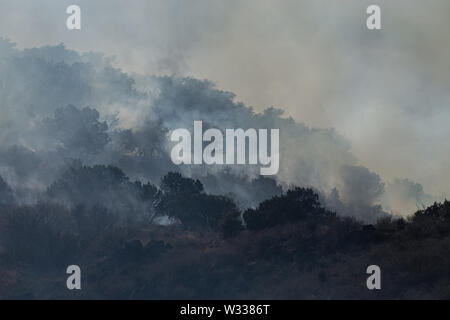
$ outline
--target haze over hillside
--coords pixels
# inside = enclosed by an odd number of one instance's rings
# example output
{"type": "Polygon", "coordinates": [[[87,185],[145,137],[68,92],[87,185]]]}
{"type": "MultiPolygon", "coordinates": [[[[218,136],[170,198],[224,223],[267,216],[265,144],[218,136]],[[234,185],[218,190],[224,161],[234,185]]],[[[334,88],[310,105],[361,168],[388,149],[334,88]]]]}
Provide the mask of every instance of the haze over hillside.
{"type": "Polygon", "coordinates": [[[446,299],[450,298],[450,202],[444,199],[450,192],[450,104],[448,0],[437,0],[425,5],[420,0],[379,1],[382,28],[373,30],[366,23],[368,1],[271,0],[152,0],[148,1],[80,0],[71,8],[80,13],[76,28],[70,28],[70,0],[0,1],[0,299],[422,299],[446,299]],[[248,149],[241,153],[220,143],[221,134],[252,129],[258,140],[267,129],[269,146],[246,139],[248,149]],[[188,148],[199,164],[177,164],[171,134],[192,137],[188,148]],[[264,153],[277,154],[275,175],[261,175],[264,153]],[[225,154],[226,165],[204,163],[213,155],[198,152],[214,143],[219,142],[213,156],[225,154]],[[82,290],[72,290],[67,276],[71,269],[82,270],[82,290]],[[193,127],[199,124],[215,136],[213,142],[193,127]],[[374,290],[367,281],[383,282],[374,290]],[[379,271],[367,278],[372,267],[379,271]]]}
{"type": "Polygon", "coordinates": [[[61,45],[19,50],[10,41],[3,39],[0,43],[1,118],[0,123],[1,161],[0,174],[13,189],[19,202],[29,203],[37,200],[42,192],[58,177],[58,173],[71,161],[78,160],[87,165],[101,164],[118,166],[134,179],[156,182],[169,171],[180,171],[186,175],[199,178],[204,181],[206,190],[218,194],[230,194],[246,208],[281,192],[280,186],[286,189],[289,185],[310,186],[321,192],[322,202],[340,214],[357,216],[360,208],[371,208],[371,214],[359,218],[373,222],[386,211],[400,213],[410,212],[431,203],[435,198],[425,193],[421,185],[406,179],[398,179],[385,184],[378,174],[360,165],[350,150],[351,144],[335,130],[312,128],[283,115],[283,110],[271,107],[260,113],[237,101],[233,93],[222,91],[209,81],[171,76],[148,76],[130,75],[112,67],[104,55],[93,53],[80,54],[61,45]],[[258,176],[258,167],[250,165],[212,166],[207,165],[175,166],[170,159],[170,149],[174,144],[169,141],[169,133],[176,128],[192,129],[194,120],[202,120],[205,128],[280,128],[280,169],[277,175],[265,180],[258,176]],[[273,187],[264,188],[264,182],[274,178],[273,187]]]}
{"type": "Polygon", "coordinates": [[[447,0],[435,0],[425,5],[420,0],[376,1],[382,11],[382,30],[372,32],[366,28],[366,8],[373,2],[356,0],[330,1],[323,0],[243,1],[198,0],[191,2],[176,0],[137,0],[131,4],[116,0],[78,1],[82,11],[82,30],[66,29],[66,8],[73,2],[48,0],[36,2],[0,0],[0,35],[15,41],[21,49],[65,43],[68,48],[81,52],[97,51],[115,58],[112,63],[129,74],[135,72],[140,74],[189,76],[198,79],[207,79],[217,84],[217,88],[235,93],[238,100],[261,111],[272,105],[283,109],[286,115],[311,127],[334,128],[351,142],[350,148],[360,164],[379,174],[383,181],[392,182],[397,178],[407,178],[421,184],[428,193],[441,197],[450,194],[450,168],[449,89],[448,60],[449,52],[448,13],[450,4],[447,0]]]}

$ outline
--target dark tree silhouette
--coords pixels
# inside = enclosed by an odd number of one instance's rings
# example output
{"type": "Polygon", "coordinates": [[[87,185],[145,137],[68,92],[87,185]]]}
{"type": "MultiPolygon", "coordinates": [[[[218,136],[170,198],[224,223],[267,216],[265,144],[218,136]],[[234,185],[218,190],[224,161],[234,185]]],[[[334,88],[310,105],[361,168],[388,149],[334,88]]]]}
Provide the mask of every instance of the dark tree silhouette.
{"type": "Polygon", "coordinates": [[[319,197],[312,189],[296,187],[296,188],[289,190],[284,194],[280,196],[276,196],[271,199],[264,201],[255,209],[249,209],[244,214],[244,219],[246,224],[249,229],[256,230],[267,228],[290,222],[312,218],[318,221],[327,217],[334,216],[335,214],[323,208],[319,201],[319,197]]]}
{"type": "Polygon", "coordinates": [[[178,220],[187,228],[193,229],[204,228],[216,228],[219,222],[223,217],[225,213],[236,212],[238,211],[232,200],[226,197],[205,194],[203,190],[203,186],[200,181],[182,177],[181,174],[171,172],[162,178],[160,186],[162,191],[161,200],[157,207],[157,211],[161,214],[167,215],[178,220]]]}

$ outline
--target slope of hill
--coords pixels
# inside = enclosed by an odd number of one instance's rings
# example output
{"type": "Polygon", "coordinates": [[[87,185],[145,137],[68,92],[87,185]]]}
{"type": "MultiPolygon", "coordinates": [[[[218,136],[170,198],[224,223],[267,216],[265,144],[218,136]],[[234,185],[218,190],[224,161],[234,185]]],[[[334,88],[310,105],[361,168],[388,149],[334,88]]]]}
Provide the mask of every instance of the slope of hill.
{"type": "Polygon", "coordinates": [[[248,298],[267,299],[405,299],[449,299],[450,293],[450,202],[436,204],[417,212],[408,219],[383,218],[373,225],[366,225],[351,218],[343,218],[322,207],[317,194],[311,189],[293,188],[261,203],[258,207],[241,212],[229,198],[205,194],[201,182],[171,172],[163,178],[159,187],[132,182],[117,169],[100,166],[92,168],[79,167],[56,182],[61,198],[50,187],[42,202],[32,206],[7,205],[0,208],[0,276],[0,298],[57,298],[70,299],[85,298],[108,299],[244,299],[248,298]],[[67,290],[65,268],[70,264],[78,264],[82,270],[82,290],[76,292],[67,290]],[[382,272],[382,290],[369,291],[366,286],[366,267],[373,264],[380,265],[382,272]],[[164,226],[151,223],[155,216],[167,216],[172,223],[164,226]],[[79,185],[75,183],[84,174],[89,175],[92,183],[79,185]],[[122,206],[109,207],[106,199],[112,198],[122,206]],[[97,197],[78,197],[81,191],[97,197]],[[100,183],[103,178],[108,184],[100,183]]]}

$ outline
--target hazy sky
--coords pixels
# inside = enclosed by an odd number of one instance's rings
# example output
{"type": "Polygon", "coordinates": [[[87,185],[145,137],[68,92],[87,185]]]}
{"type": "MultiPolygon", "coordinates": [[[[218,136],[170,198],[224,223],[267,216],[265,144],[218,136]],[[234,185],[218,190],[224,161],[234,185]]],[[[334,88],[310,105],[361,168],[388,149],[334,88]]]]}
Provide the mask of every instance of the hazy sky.
{"type": "Polygon", "coordinates": [[[68,48],[80,51],[99,51],[116,57],[115,65],[127,72],[155,74],[174,74],[212,80],[221,89],[234,92],[239,100],[260,110],[272,105],[286,110],[286,114],[308,125],[318,127],[333,127],[351,141],[353,152],[362,164],[377,172],[386,180],[398,177],[407,177],[423,184],[427,191],[435,194],[450,193],[450,37],[448,15],[450,11],[450,2],[446,0],[421,1],[417,0],[375,1],[353,0],[282,0],[150,0],[140,1],[92,0],[80,1],[44,0],[38,1],[0,0],[0,36],[11,39],[21,48],[64,43],[68,48]],[[65,28],[66,6],[77,3],[82,9],[82,31],[70,31],[65,28]],[[368,31],[365,25],[366,9],[369,4],[379,4],[382,10],[382,31],[368,31]]]}

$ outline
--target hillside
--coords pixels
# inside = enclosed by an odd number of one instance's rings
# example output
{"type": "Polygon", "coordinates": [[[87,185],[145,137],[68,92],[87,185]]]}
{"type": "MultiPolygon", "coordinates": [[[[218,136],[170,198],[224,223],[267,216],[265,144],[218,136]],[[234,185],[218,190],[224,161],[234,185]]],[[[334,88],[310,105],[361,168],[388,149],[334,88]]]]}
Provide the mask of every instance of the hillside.
{"type": "Polygon", "coordinates": [[[450,293],[450,202],[438,203],[415,213],[407,219],[382,218],[376,224],[368,225],[351,218],[340,217],[322,206],[314,189],[293,188],[262,202],[255,208],[241,212],[230,198],[206,194],[201,183],[172,172],[161,179],[160,187],[130,181],[118,168],[98,166],[74,168],[51,186],[39,204],[31,206],[3,205],[0,210],[0,298],[40,298],[149,299],[360,299],[449,299],[450,293]],[[82,290],[76,292],[67,290],[65,268],[70,264],[78,264],[82,270],[82,290]],[[369,291],[366,287],[366,267],[372,264],[380,265],[382,272],[382,290],[369,291]],[[90,178],[91,183],[77,185],[77,181],[90,178]],[[166,221],[165,225],[155,225],[154,221],[166,221]]]}

